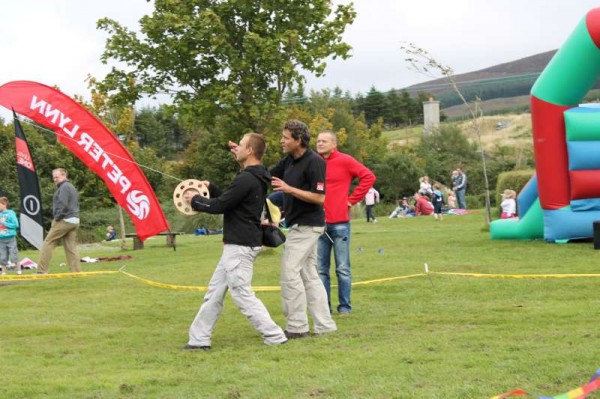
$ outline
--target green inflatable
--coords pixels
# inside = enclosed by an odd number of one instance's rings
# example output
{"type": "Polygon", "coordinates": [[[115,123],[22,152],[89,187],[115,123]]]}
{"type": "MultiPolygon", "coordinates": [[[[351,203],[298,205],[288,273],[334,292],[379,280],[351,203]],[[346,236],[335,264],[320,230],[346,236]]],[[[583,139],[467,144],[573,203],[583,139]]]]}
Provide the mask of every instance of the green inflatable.
{"type": "Polygon", "coordinates": [[[491,239],[539,239],[543,238],[543,214],[538,197],[531,205],[525,214],[519,219],[504,219],[493,221],[490,226],[491,239]]]}

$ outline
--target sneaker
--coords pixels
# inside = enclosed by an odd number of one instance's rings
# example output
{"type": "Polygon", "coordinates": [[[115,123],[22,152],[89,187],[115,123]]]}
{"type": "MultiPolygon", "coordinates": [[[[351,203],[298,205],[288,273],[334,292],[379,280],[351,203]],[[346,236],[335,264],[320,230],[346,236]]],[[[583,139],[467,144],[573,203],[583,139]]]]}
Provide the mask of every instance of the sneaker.
{"type": "Polygon", "coordinates": [[[373,222],[374,224],[378,222],[377,221],[376,219],[373,219],[373,222]]]}
{"type": "Polygon", "coordinates": [[[22,275],[22,271],[20,270],[18,270],[17,273],[17,275],[22,275]]]}
{"type": "Polygon", "coordinates": [[[3,276],[6,275],[6,272],[1,272],[2,277],[3,276]]]}
{"type": "Polygon", "coordinates": [[[310,335],[308,331],[299,333],[291,332],[287,332],[289,331],[285,330],[284,333],[286,337],[288,340],[295,339],[299,339],[309,337],[310,335]]]}
{"type": "Polygon", "coordinates": [[[187,344],[181,348],[184,350],[200,350],[209,351],[211,348],[211,346],[199,346],[187,344]]]}

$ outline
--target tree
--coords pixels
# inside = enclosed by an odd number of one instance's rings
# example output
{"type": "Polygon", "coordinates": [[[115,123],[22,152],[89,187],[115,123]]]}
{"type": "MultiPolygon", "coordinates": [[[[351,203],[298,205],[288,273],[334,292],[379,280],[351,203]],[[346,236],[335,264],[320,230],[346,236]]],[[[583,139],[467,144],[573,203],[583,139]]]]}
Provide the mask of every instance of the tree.
{"type": "MultiPolygon", "coordinates": [[[[417,156],[425,161],[424,169],[432,181],[437,181],[446,185],[451,186],[450,177],[450,172],[458,165],[466,164],[472,166],[477,159],[477,147],[469,142],[467,138],[460,130],[457,126],[443,126],[437,131],[435,131],[431,134],[423,137],[421,141],[415,150],[417,156]]],[[[472,184],[469,178],[469,188],[472,184]]]]}
{"type": "Polygon", "coordinates": [[[382,197],[386,198],[391,202],[406,196],[412,196],[418,188],[418,178],[424,174],[423,170],[419,165],[418,159],[414,155],[409,152],[399,152],[387,154],[371,167],[377,178],[376,184],[382,197]]]}
{"type": "Polygon", "coordinates": [[[384,117],[386,109],[386,100],[384,94],[378,91],[375,87],[371,87],[371,88],[365,99],[364,103],[363,108],[365,115],[366,121],[369,125],[375,122],[379,117],[384,117]]]}
{"type": "Polygon", "coordinates": [[[469,111],[471,118],[471,126],[477,138],[481,160],[485,190],[486,221],[488,225],[491,223],[491,205],[488,174],[487,172],[486,157],[481,140],[481,128],[483,113],[480,107],[480,98],[476,96],[473,106],[468,102],[457,85],[453,70],[451,67],[439,63],[427,50],[418,47],[413,43],[404,43],[400,48],[409,56],[404,60],[408,62],[415,71],[431,76],[431,70],[435,70],[439,72],[448,79],[455,93],[458,95],[469,111]]]}
{"type": "Polygon", "coordinates": [[[329,0],[291,0],[286,2],[267,0],[258,2],[230,0],[156,0],[154,13],[140,20],[142,37],[122,26],[116,21],[106,18],[99,20],[96,26],[110,34],[101,61],[115,60],[125,65],[124,69],[114,68],[97,87],[105,92],[115,92],[115,101],[132,104],[143,95],[171,94],[180,111],[191,112],[206,126],[212,125],[218,115],[229,115],[243,129],[250,129],[262,133],[280,108],[281,99],[285,92],[303,84],[304,79],[301,70],[320,76],[324,74],[327,58],[349,57],[350,46],[341,40],[346,26],[352,23],[356,15],[352,4],[338,5],[334,11],[329,0]]]}

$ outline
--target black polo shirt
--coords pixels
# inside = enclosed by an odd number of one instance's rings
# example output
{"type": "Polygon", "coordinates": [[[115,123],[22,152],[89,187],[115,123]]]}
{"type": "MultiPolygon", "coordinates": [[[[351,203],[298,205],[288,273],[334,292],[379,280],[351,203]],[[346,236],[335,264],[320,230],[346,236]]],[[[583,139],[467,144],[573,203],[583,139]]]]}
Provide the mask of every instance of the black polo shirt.
{"type": "MultiPolygon", "coordinates": [[[[325,194],[325,179],[326,165],[324,160],[311,149],[307,149],[303,155],[296,159],[289,155],[284,158],[275,166],[270,171],[272,176],[280,178],[288,185],[305,191],[309,191],[314,193],[325,194]]],[[[310,226],[325,226],[323,206],[309,203],[296,198],[291,195],[286,194],[284,198],[284,208],[286,225],[291,226],[295,224],[310,226]]]]}

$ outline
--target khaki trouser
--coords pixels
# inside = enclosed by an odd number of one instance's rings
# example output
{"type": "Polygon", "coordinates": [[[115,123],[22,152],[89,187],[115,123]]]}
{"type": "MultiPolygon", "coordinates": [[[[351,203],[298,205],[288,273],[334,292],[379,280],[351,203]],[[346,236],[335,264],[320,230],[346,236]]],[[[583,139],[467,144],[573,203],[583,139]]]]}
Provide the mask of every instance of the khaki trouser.
{"type": "Polygon", "coordinates": [[[331,316],[326,291],[317,271],[317,259],[316,255],[318,239],[324,231],[324,227],[303,226],[293,225],[288,234],[284,246],[280,281],[283,306],[283,311],[287,321],[286,331],[294,333],[301,333],[309,331],[309,325],[306,311],[307,307],[313,319],[315,333],[323,333],[336,331],[337,327],[331,316]]]}
{"type": "Polygon", "coordinates": [[[265,344],[274,345],[287,341],[282,329],[272,320],[268,311],[261,300],[257,298],[252,290],[251,285],[253,270],[253,263],[260,251],[260,247],[251,247],[229,244],[225,244],[221,258],[211,279],[201,307],[189,329],[189,344],[197,346],[210,346],[212,333],[218,319],[222,312],[225,296],[228,290],[233,300],[236,305],[253,326],[261,335],[265,344]]]}
{"type": "Polygon", "coordinates": [[[48,272],[54,249],[60,239],[62,239],[68,266],[71,272],[81,272],[80,263],[77,245],[77,231],[79,224],[68,223],[63,220],[58,221],[53,221],[49,232],[45,239],[41,252],[40,259],[38,266],[38,272],[48,272]]]}

